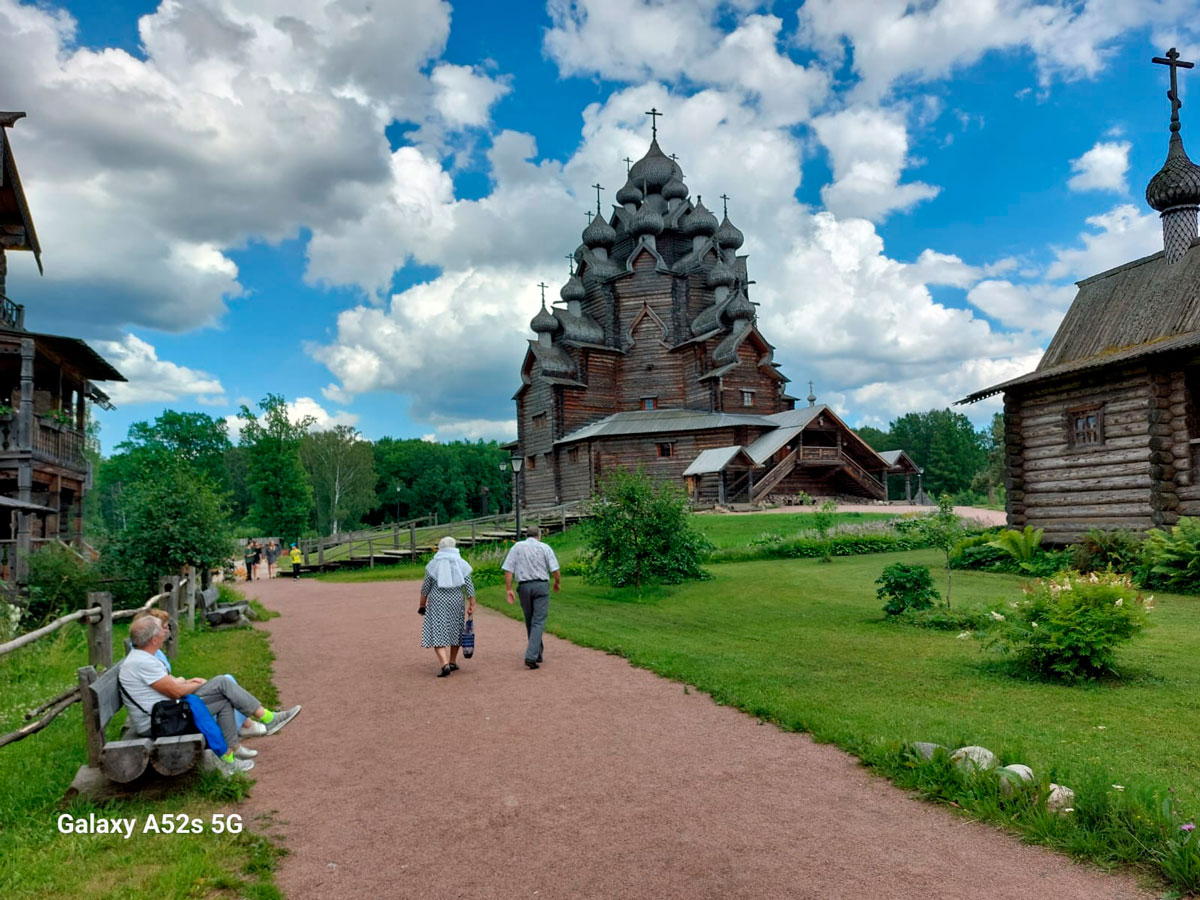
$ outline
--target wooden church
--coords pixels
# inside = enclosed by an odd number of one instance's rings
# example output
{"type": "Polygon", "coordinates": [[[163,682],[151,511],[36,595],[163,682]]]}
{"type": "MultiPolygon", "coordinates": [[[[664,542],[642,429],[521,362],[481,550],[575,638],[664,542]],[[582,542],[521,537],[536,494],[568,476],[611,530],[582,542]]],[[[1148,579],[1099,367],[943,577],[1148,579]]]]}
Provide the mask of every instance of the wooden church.
{"type": "Polygon", "coordinates": [[[523,503],[533,509],[587,498],[597,489],[607,471],[642,468],[658,479],[677,481],[698,502],[748,502],[799,494],[885,499],[887,474],[912,465],[905,455],[898,466],[874,451],[831,410],[809,395],[809,405],[798,408],[758,323],[744,256],[737,253],[745,238],[725,214],[720,223],[698,197],[692,202],[679,164],[660,150],[655,129],[647,154],[630,167],[610,214],[602,215],[597,184],[597,209],[571,258],[571,275],[560,291],[562,305],[541,308],[530,324],[537,337],[528,344],[516,400],[523,503]]]}
{"type": "Polygon", "coordinates": [[[78,338],[27,331],[24,306],[6,296],[7,253],[14,251],[29,252],[41,271],[41,249],[6,131],[25,114],[0,111],[0,578],[23,586],[27,580],[30,553],[50,542],[67,542],[83,552],[83,497],[91,486],[91,468],[85,452],[88,401],[109,407],[108,397],[94,382],[126,379],[87,344],[78,338]]]}
{"type": "Polygon", "coordinates": [[[1045,528],[1047,541],[1071,542],[1091,528],[1140,530],[1173,524],[1182,516],[1200,516],[1200,247],[1197,240],[1197,210],[1200,205],[1200,168],[1188,158],[1181,139],[1176,67],[1190,68],[1172,47],[1166,57],[1153,60],[1170,67],[1171,122],[1167,159],[1145,188],[1146,202],[1161,215],[1164,250],[1079,281],[1079,292],[1034,373],[973,393],[962,402],[973,402],[1001,392],[1004,396],[1009,525],[1045,528]]]}

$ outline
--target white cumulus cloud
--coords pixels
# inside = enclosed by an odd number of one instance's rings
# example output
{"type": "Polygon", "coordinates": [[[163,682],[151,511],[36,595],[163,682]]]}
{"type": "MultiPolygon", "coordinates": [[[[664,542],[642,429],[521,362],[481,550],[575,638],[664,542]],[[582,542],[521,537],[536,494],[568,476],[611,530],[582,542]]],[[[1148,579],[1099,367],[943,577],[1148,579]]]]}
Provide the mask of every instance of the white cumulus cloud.
{"type": "Polygon", "coordinates": [[[1122,193],[1128,192],[1126,177],[1129,166],[1129,154],[1132,144],[1128,141],[1115,141],[1113,142],[1098,142],[1081,156],[1071,161],[1072,176],[1067,183],[1070,190],[1079,192],[1095,190],[1104,190],[1122,193]]]}
{"type": "Polygon", "coordinates": [[[207,405],[222,405],[226,403],[225,390],[219,379],[205,372],[160,359],[154,346],[132,333],[128,333],[119,341],[96,341],[96,347],[120,373],[126,377],[128,383],[114,382],[105,384],[105,390],[116,404],[163,403],[187,400],[207,405]]]}

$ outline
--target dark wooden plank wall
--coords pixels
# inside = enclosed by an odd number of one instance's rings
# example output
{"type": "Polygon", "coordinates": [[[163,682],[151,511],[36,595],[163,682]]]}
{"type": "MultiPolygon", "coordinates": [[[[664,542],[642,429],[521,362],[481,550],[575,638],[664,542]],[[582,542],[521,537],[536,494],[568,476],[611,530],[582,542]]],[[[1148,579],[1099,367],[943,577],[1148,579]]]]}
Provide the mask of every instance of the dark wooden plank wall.
{"type": "Polygon", "coordinates": [[[760,355],[747,338],[738,349],[739,366],[721,378],[721,409],[727,413],[770,414],[783,410],[779,386],[781,382],[767,374],[758,364],[760,355]],[[754,391],[754,403],[749,408],[743,405],[742,390],[754,391]]]}
{"type": "Polygon", "coordinates": [[[1170,394],[1170,380],[1139,366],[1102,379],[1082,377],[1006,397],[1010,525],[1019,529],[1027,524],[1044,529],[1048,542],[1069,543],[1092,527],[1145,529],[1164,519],[1164,504],[1176,507],[1168,511],[1173,516],[1178,505],[1174,484],[1174,465],[1161,465],[1160,453],[1170,457],[1171,428],[1158,413],[1161,394],[1170,394]],[[1104,411],[1104,444],[1094,448],[1072,448],[1069,444],[1067,410],[1102,403],[1104,411]]]}

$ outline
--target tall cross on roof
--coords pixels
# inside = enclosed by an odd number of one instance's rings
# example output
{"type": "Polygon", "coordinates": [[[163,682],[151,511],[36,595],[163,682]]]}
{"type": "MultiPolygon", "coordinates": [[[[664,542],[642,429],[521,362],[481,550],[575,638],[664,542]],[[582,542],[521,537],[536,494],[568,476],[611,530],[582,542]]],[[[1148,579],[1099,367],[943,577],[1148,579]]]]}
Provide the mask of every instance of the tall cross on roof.
{"type": "Polygon", "coordinates": [[[676,162],[678,161],[678,156],[673,153],[669,155],[669,158],[676,162]]]}
{"type": "Polygon", "coordinates": [[[542,307],[545,308],[545,291],[548,286],[543,282],[538,285],[541,290],[541,295],[542,307]]]}
{"type": "Polygon", "coordinates": [[[590,209],[585,212],[587,213],[586,214],[588,219],[588,224],[590,225],[592,220],[593,214],[590,209]]]}
{"type": "Polygon", "coordinates": [[[603,188],[598,182],[590,186],[597,190],[597,216],[601,215],[601,201],[600,194],[603,188]]]}
{"type": "Polygon", "coordinates": [[[574,274],[574,254],[568,254],[564,257],[569,260],[569,273],[572,277],[574,274]]]}
{"type": "Polygon", "coordinates": [[[730,197],[725,194],[721,194],[720,198],[723,202],[723,215],[727,218],[728,214],[727,209],[727,204],[730,197]]]}
{"type": "Polygon", "coordinates": [[[627,176],[631,169],[632,162],[631,158],[627,156],[621,161],[625,161],[627,165],[627,176]]]}
{"type": "Polygon", "coordinates": [[[1167,51],[1166,58],[1156,57],[1152,59],[1152,63],[1167,65],[1170,70],[1170,88],[1167,93],[1172,108],[1170,130],[1174,132],[1180,131],[1180,121],[1178,111],[1182,104],[1178,97],[1177,76],[1177,68],[1189,69],[1194,67],[1195,63],[1179,60],[1179,52],[1173,47],[1167,51]]]}
{"type": "Polygon", "coordinates": [[[652,119],[652,139],[656,140],[657,133],[656,128],[656,120],[658,116],[665,115],[656,109],[656,107],[652,107],[651,110],[646,112],[645,114],[650,115],[652,119]]]}

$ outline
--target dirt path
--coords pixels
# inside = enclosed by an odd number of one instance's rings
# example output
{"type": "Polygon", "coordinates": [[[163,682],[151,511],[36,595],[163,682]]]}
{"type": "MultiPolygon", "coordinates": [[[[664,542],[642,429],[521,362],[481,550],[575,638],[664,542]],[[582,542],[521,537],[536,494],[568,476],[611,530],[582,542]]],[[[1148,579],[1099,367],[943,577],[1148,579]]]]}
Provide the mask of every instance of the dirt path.
{"type": "Polygon", "coordinates": [[[867,773],[842,751],[774,728],[613,657],[547,637],[545,667],[531,672],[522,666],[523,625],[485,609],[477,617],[479,652],[450,678],[436,679],[433,652],[420,649],[415,582],[353,585],[287,580],[252,583],[250,592],[284,615],[267,623],[276,655],[276,678],[284,703],[303,702],[303,715],[279,737],[262,739],[250,812],[274,814],[291,854],[282,863],[278,881],[289,900],[379,898],[690,898],[884,898],[898,900],[1147,898],[1128,877],[1108,876],[916,800],[867,773]]]}

